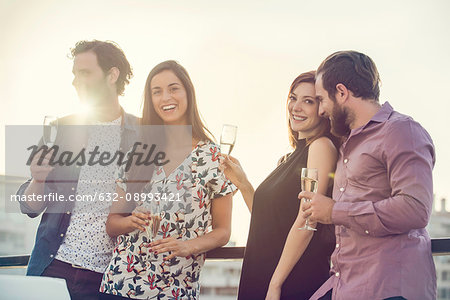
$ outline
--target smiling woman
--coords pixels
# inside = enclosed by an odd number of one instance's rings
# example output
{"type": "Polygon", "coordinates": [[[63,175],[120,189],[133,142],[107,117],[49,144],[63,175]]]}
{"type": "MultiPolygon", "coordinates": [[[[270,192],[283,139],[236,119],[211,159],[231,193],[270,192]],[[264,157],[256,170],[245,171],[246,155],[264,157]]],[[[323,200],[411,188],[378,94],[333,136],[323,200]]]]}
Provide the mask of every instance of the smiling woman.
{"type": "Polygon", "coordinates": [[[163,149],[171,159],[169,163],[152,169],[144,166],[131,168],[128,173],[119,171],[116,190],[121,200],[113,204],[106,226],[108,234],[117,238],[117,245],[110,263],[104,275],[100,289],[102,299],[115,299],[119,296],[140,299],[198,299],[200,292],[200,272],[205,260],[205,252],[224,245],[229,241],[231,227],[231,209],[232,193],[235,189],[235,185],[228,181],[219,169],[219,147],[208,137],[206,128],[201,121],[197,109],[193,85],[185,69],[175,61],[166,61],[153,68],[147,79],[142,125],[163,125],[163,149]],[[149,199],[131,205],[122,200],[121,196],[130,193],[161,194],[161,201],[149,199]],[[186,147],[186,135],[190,155],[177,156],[178,149],[186,147]],[[180,201],[172,202],[165,201],[166,195],[176,195],[180,201]],[[147,227],[151,227],[152,236],[145,234],[147,227]],[[184,127],[192,126],[192,137],[184,127]],[[152,174],[143,181],[142,173],[152,174]],[[174,127],[182,127],[180,132],[175,134],[174,127]]]}
{"type": "Polygon", "coordinates": [[[291,129],[296,132],[298,132],[298,136],[306,138],[313,134],[315,135],[319,125],[321,124],[321,117],[317,114],[319,105],[315,98],[315,91],[314,84],[305,82],[307,83],[300,83],[290,94],[288,103],[289,119],[291,125],[291,129]]]}
{"type": "Polygon", "coordinates": [[[171,70],[165,70],[153,77],[150,83],[153,106],[158,116],[163,120],[164,124],[175,125],[186,125],[187,123],[186,117],[187,105],[187,94],[183,85],[176,75],[171,70]]]}
{"type": "Polygon", "coordinates": [[[277,167],[255,191],[236,158],[228,157],[221,163],[226,176],[239,188],[252,215],[249,233],[242,268],[238,300],[279,299],[309,299],[316,289],[327,279],[329,270],[328,257],[334,248],[334,227],[315,223],[316,231],[297,230],[306,223],[300,213],[301,207],[297,197],[300,187],[300,170],[305,167],[319,169],[319,185],[318,192],[324,194],[331,192],[328,174],[334,170],[337,157],[337,152],[329,131],[329,120],[319,117],[319,104],[315,98],[315,71],[300,74],[291,85],[287,102],[288,122],[290,141],[294,151],[282,157],[277,167]]]}
{"type": "Polygon", "coordinates": [[[307,144],[311,144],[314,140],[323,136],[330,131],[330,121],[321,117],[319,114],[319,103],[316,97],[316,93],[314,81],[315,72],[306,72],[296,78],[291,85],[287,103],[288,119],[289,140],[292,147],[295,148],[298,139],[306,139],[307,144]]]}
{"type": "Polygon", "coordinates": [[[192,136],[194,139],[211,141],[212,135],[203,123],[198,110],[194,87],[186,70],[175,61],[170,60],[161,63],[154,67],[147,77],[145,88],[142,123],[144,125],[162,125],[177,119],[180,115],[181,111],[185,111],[181,114],[186,118],[178,120],[179,125],[192,125],[192,136]],[[176,105],[175,110],[169,105],[176,105]],[[165,110],[161,107],[164,106],[165,110]]]}

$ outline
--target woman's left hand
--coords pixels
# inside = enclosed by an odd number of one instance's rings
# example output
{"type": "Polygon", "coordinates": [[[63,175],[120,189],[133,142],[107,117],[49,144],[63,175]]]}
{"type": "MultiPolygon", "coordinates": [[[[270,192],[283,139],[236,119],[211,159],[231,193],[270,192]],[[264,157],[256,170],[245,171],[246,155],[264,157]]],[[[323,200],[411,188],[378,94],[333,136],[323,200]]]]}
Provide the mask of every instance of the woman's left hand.
{"type": "Polygon", "coordinates": [[[175,237],[177,236],[173,236],[158,240],[151,243],[152,251],[158,254],[171,251],[172,253],[168,256],[163,259],[169,260],[177,256],[182,257],[186,257],[193,254],[193,250],[190,245],[189,241],[183,241],[175,237]]]}

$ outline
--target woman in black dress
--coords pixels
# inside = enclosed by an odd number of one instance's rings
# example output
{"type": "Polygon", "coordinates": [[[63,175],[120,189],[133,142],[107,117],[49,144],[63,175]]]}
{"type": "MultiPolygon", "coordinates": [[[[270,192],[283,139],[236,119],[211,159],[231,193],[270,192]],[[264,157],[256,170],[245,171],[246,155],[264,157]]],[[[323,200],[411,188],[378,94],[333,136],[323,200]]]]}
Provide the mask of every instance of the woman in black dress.
{"type": "Polygon", "coordinates": [[[265,179],[255,191],[247,178],[238,161],[234,157],[224,156],[221,160],[221,165],[227,177],[239,188],[252,215],[248,239],[243,263],[238,300],[263,299],[307,299],[329,278],[329,258],[335,246],[334,227],[330,225],[312,224],[318,231],[298,230],[306,223],[299,213],[300,203],[297,197],[300,190],[300,170],[305,167],[319,169],[319,180],[318,193],[330,194],[332,182],[328,175],[334,171],[337,158],[337,150],[330,133],[329,120],[318,115],[319,103],[315,98],[315,72],[306,72],[297,77],[291,85],[287,103],[290,145],[294,148],[293,152],[281,158],[276,169],[265,179]]]}

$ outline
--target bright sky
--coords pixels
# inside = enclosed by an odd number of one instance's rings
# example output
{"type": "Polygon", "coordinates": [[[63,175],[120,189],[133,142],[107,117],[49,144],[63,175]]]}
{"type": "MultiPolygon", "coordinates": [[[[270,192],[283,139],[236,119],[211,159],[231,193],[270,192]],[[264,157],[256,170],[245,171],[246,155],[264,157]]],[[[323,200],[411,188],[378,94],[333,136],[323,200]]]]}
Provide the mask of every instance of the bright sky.
{"type": "MultiPolygon", "coordinates": [[[[450,180],[450,138],[448,122],[450,109],[449,83],[450,57],[450,1],[440,1],[359,1],[151,1],[144,0],[124,1],[65,1],[51,0],[29,1],[0,0],[0,94],[1,100],[0,125],[41,124],[45,115],[63,116],[79,109],[76,94],[72,86],[72,62],[66,56],[77,40],[88,39],[113,40],[122,47],[134,69],[135,76],[127,88],[121,103],[128,112],[139,114],[145,80],[152,67],[163,60],[174,59],[186,67],[195,85],[199,107],[208,127],[219,137],[223,123],[238,125],[238,137],[233,155],[239,158],[255,187],[270,173],[279,157],[289,151],[286,126],[285,107],[288,89],[293,79],[299,74],[316,68],[325,57],[338,50],[354,49],[368,54],[376,63],[382,78],[381,102],[388,100],[396,110],[410,115],[427,129],[436,144],[437,162],[434,170],[435,192],[438,197],[449,195],[448,184],[450,180]]],[[[250,216],[240,195],[235,198],[233,217],[233,239],[241,245],[245,244],[250,216]]],[[[4,157],[4,130],[1,130],[0,156],[4,157]]],[[[0,163],[0,173],[4,172],[4,158],[0,163]]]]}

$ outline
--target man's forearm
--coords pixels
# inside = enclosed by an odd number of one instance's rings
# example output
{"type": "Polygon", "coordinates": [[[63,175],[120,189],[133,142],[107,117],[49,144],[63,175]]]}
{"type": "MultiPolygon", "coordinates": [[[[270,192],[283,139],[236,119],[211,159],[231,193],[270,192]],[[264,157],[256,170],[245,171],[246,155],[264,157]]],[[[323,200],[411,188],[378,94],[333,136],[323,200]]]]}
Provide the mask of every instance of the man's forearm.
{"type": "MultiPolygon", "coordinates": [[[[427,226],[432,204],[427,205],[425,200],[420,201],[408,195],[399,195],[375,202],[370,201],[348,202],[337,202],[332,214],[333,224],[345,226],[363,235],[367,235],[379,237],[396,234],[403,234],[408,232],[413,229],[421,229],[427,226]]],[[[431,203],[432,199],[427,200],[431,203]]]]}
{"type": "MultiPolygon", "coordinates": [[[[44,193],[45,182],[38,182],[34,179],[32,179],[30,183],[23,193],[26,196],[33,195],[43,195],[44,193]]],[[[40,201],[28,200],[30,201],[26,201],[27,208],[34,212],[41,212],[44,208],[46,204],[45,201],[40,201]]]]}

